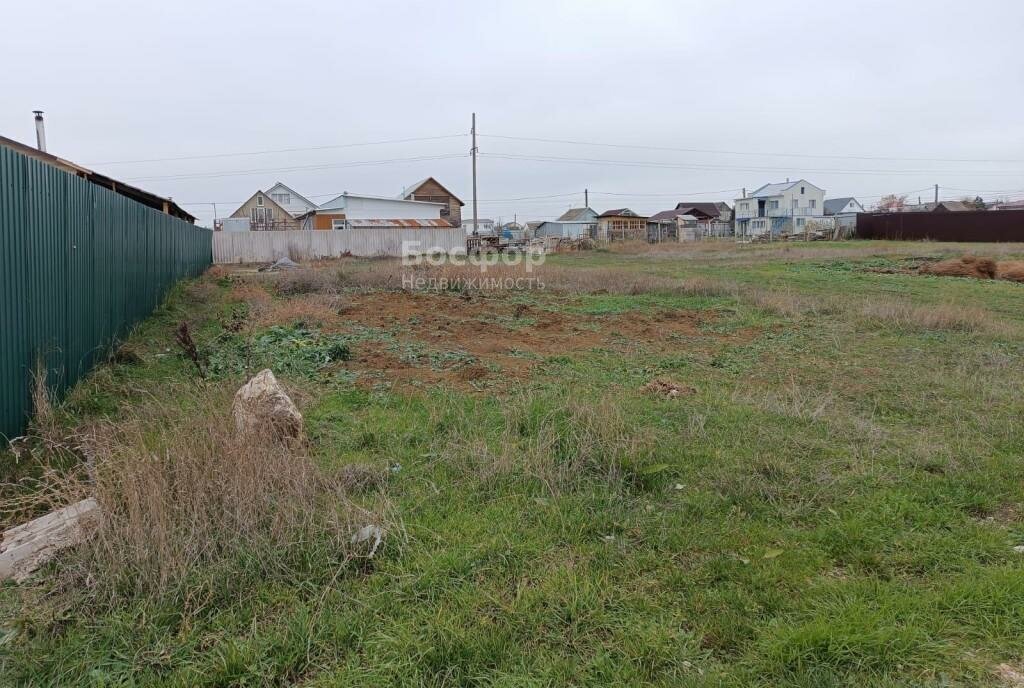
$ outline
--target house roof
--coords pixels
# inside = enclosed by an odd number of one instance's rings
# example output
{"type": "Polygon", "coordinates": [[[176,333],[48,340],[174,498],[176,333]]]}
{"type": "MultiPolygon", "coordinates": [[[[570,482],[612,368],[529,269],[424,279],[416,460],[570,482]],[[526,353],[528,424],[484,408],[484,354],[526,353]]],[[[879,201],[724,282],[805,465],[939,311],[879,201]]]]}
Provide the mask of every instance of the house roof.
{"type": "Polygon", "coordinates": [[[673,221],[678,217],[690,215],[690,208],[678,208],[670,210],[662,211],[650,216],[647,220],[656,222],[667,221],[673,221]]]}
{"type": "Polygon", "coordinates": [[[280,187],[307,204],[313,208],[317,208],[317,204],[311,201],[307,198],[303,196],[290,187],[279,181],[276,181],[274,185],[267,189],[265,193],[270,194],[275,188],[280,187]]]}
{"type": "Polygon", "coordinates": [[[343,192],[343,193],[320,205],[319,208],[325,210],[337,209],[330,207],[338,201],[347,198],[356,198],[387,201],[395,203],[415,203],[423,205],[429,205],[441,207],[445,206],[444,203],[410,200],[402,198],[388,197],[343,192]]]}
{"type": "Polygon", "coordinates": [[[821,189],[803,179],[798,179],[791,182],[772,183],[766,184],[752,192],[748,197],[751,198],[760,198],[771,197],[780,195],[789,189],[797,185],[802,184],[813,187],[821,191],[821,189]]]}
{"type": "Polygon", "coordinates": [[[833,215],[840,212],[852,201],[856,201],[856,199],[852,197],[842,197],[844,198],[826,199],[823,204],[823,209],[824,215],[833,215]]]}
{"type": "Polygon", "coordinates": [[[608,210],[600,214],[599,217],[614,217],[618,216],[629,217],[640,217],[635,212],[628,208],[621,208],[617,209],[608,210]]]}
{"type": "Polygon", "coordinates": [[[677,203],[676,210],[685,209],[691,209],[707,215],[709,217],[719,217],[723,210],[719,207],[720,203],[710,202],[684,202],[677,203]]]}
{"type": "Polygon", "coordinates": [[[400,195],[400,199],[408,199],[408,196],[413,194],[421,187],[428,182],[432,181],[451,197],[457,201],[460,206],[464,206],[465,203],[433,177],[427,177],[405,188],[400,195]]]}
{"type": "Polygon", "coordinates": [[[556,221],[564,222],[585,221],[587,213],[592,213],[595,217],[597,213],[588,207],[584,208],[571,208],[561,215],[556,221]]]}
{"type": "Polygon", "coordinates": [[[939,203],[931,202],[920,204],[906,205],[903,210],[906,212],[932,212],[939,210],[959,212],[975,210],[975,208],[966,205],[960,201],[940,201],[939,203]]]}
{"type": "Polygon", "coordinates": [[[441,219],[352,219],[346,221],[351,228],[451,228],[452,226],[447,220],[441,219]]]}
{"type": "Polygon", "coordinates": [[[92,183],[111,190],[149,207],[162,211],[166,203],[170,215],[194,224],[196,218],[176,204],[171,198],[162,197],[126,183],[106,176],[80,165],[6,137],[0,136],[0,145],[4,146],[57,168],[83,178],[92,183]]]}

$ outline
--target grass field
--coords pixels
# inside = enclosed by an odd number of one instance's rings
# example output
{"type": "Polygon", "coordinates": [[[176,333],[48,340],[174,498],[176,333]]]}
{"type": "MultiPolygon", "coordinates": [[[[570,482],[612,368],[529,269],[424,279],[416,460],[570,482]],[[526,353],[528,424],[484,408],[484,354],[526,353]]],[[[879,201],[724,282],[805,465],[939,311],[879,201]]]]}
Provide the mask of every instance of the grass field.
{"type": "MultiPolygon", "coordinates": [[[[111,455],[175,464],[191,451],[228,470],[231,395],[248,376],[268,365],[289,388],[306,418],[308,441],[226,508],[198,466],[168,478],[211,519],[229,529],[167,527],[153,497],[132,502],[132,534],[111,535],[106,557],[75,551],[30,586],[0,588],[0,682],[14,685],[315,686],[819,686],[1016,685],[1009,668],[1024,669],[1024,534],[1024,284],[921,275],[920,264],[966,250],[950,244],[849,242],[754,246],[637,247],[551,256],[536,272],[545,289],[400,291],[398,263],[349,259],[282,276],[221,269],[179,287],[129,341],[131,353],[95,371],[39,424],[29,449],[0,458],[7,479],[53,481],[78,471],[83,436],[111,455]],[[345,528],[372,519],[388,531],[374,558],[359,557],[331,525],[342,502],[345,528]],[[294,487],[286,461],[341,479],[339,492],[294,487]],[[188,322],[207,376],[204,381],[173,341],[179,322],[188,322]],[[311,517],[283,523],[274,509],[278,489],[311,517]],[[234,514],[253,503],[251,528],[234,514]],[[88,575],[64,579],[64,566],[88,575]],[[169,566],[187,545],[187,562],[169,566]]],[[[34,509],[23,486],[5,491],[9,521],[34,509]]],[[[1023,245],[973,245],[970,251],[999,258],[1024,258],[1023,245]]]]}

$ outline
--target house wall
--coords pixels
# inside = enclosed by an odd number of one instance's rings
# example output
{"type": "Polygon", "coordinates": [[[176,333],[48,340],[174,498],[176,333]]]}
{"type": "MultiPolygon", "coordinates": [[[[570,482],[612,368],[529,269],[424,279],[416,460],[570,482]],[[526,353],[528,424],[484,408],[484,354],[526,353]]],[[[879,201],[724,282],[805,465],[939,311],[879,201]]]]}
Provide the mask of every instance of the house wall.
{"type": "Polygon", "coordinates": [[[344,213],[322,214],[318,213],[313,216],[313,230],[333,230],[333,220],[343,220],[347,217],[344,213]]]}
{"type": "Polygon", "coordinates": [[[278,203],[282,208],[294,216],[300,215],[311,210],[315,209],[315,205],[304,203],[293,191],[276,184],[266,191],[266,195],[270,196],[271,194],[286,193],[291,195],[291,203],[278,203]]]}
{"type": "Polygon", "coordinates": [[[757,216],[758,199],[749,198],[736,199],[734,206],[734,215],[736,220],[744,219],[757,216]]]}
{"type": "Polygon", "coordinates": [[[597,239],[605,239],[642,238],[646,235],[647,223],[647,217],[613,216],[598,219],[597,239]]]}
{"type": "Polygon", "coordinates": [[[536,237],[549,237],[575,239],[585,236],[590,236],[596,232],[597,224],[593,222],[565,222],[552,221],[544,223],[536,230],[536,237]]]}
{"type": "Polygon", "coordinates": [[[446,219],[455,226],[460,226],[462,222],[461,206],[458,199],[448,193],[434,180],[430,179],[419,187],[411,192],[414,196],[413,200],[445,203],[445,207],[442,211],[440,217],[446,219]]]}
{"type": "Polygon", "coordinates": [[[810,217],[819,217],[824,215],[823,207],[825,191],[805,182],[800,182],[783,192],[780,210],[786,215],[810,217]],[[795,200],[797,204],[794,212],[789,212],[794,210],[793,201],[795,200]],[[813,202],[814,208],[810,207],[813,202]]]}
{"type": "MultiPolygon", "coordinates": [[[[290,214],[283,208],[270,199],[270,197],[263,193],[263,207],[273,214],[272,223],[268,215],[268,226],[275,230],[294,230],[298,229],[298,224],[290,214]]],[[[251,209],[259,207],[258,195],[255,195],[236,210],[230,217],[251,219],[251,209]]]]}

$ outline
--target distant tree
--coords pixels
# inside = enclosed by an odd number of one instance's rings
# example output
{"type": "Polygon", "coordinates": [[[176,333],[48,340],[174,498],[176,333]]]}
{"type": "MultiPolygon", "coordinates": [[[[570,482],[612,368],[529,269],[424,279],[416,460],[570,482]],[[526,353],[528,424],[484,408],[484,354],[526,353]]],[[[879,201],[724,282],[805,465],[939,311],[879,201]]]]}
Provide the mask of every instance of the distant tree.
{"type": "Polygon", "coordinates": [[[985,202],[981,196],[977,196],[973,198],[967,197],[961,198],[961,202],[966,206],[978,210],[985,210],[986,206],[985,202]]]}
{"type": "Polygon", "coordinates": [[[875,210],[883,212],[898,212],[903,210],[906,205],[906,195],[890,194],[882,197],[876,205],[875,210]]]}

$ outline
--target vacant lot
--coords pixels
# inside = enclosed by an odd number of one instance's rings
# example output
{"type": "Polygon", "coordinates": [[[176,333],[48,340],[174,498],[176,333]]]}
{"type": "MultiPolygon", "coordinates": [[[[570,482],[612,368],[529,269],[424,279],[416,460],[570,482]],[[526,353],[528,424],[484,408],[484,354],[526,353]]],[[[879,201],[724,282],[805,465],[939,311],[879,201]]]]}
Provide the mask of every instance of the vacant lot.
{"type": "MultiPolygon", "coordinates": [[[[5,492],[7,524],[39,508],[38,491],[57,496],[76,472],[87,490],[95,456],[118,456],[136,475],[162,471],[142,488],[107,483],[111,500],[126,499],[124,527],[98,547],[69,555],[30,587],[0,589],[0,675],[24,685],[558,686],[563,685],[1013,685],[1013,670],[1024,672],[1024,553],[1024,412],[1024,284],[927,275],[921,266],[966,252],[949,244],[854,242],[842,244],[628,248],[553,256],[535,272],[545,289],[403,291],[397,262],[345,260],[282,275],[219,269],[179,288],[118,355],[36,423],[34,440],[0,460],[9,480],[23,481],[5,492]],[[287,386],[306,417],[307,439],[284,456],[272,452],[273,474],[231,480],[232,500],[210,491],[239,447],[221,436],[230,426],[231,393],[250,375],[268,365],[287,386]],[[383,524],[388,534],[372,559],[350,551],[345,529],[370,521],[383,524]],[[193,363],[174,342],[179,323],[186,322],[199,354],[193,363]],[[202,504],[203,516],[179,521],[181,500],[202,504]],[[219,472],[206,479],[194,457],[206,455],[219,472]],[[176,486],[182,496],[166,505],[160,491],[176,486]]],[[[970,251],[1001,260],[1024,258],[1024,245],[972,245],[970,251]]],[[[423,269],[417,276],[459,277],[458,269],[423,269]]],[[[493,276],[520,276],[521,268],[491,268],[493,276]]]]}

